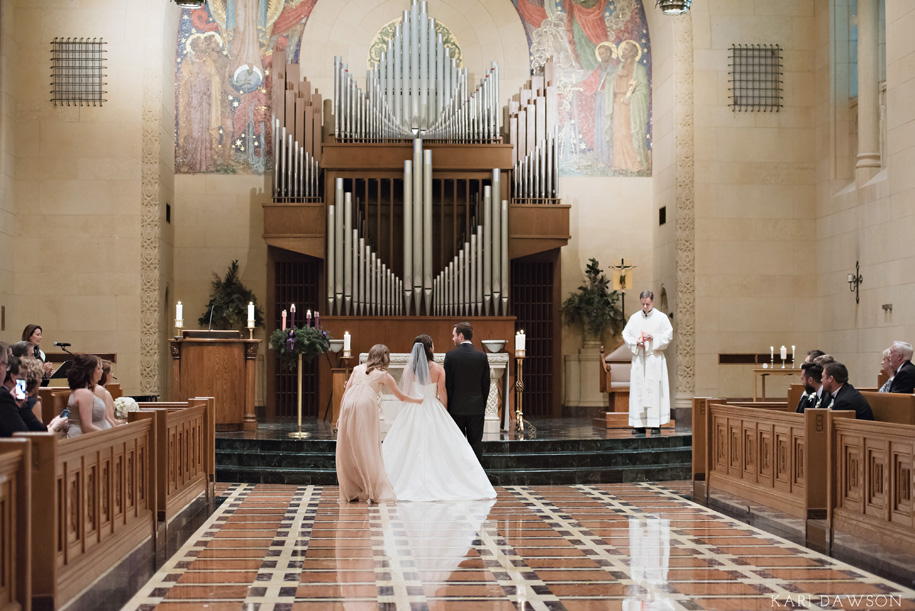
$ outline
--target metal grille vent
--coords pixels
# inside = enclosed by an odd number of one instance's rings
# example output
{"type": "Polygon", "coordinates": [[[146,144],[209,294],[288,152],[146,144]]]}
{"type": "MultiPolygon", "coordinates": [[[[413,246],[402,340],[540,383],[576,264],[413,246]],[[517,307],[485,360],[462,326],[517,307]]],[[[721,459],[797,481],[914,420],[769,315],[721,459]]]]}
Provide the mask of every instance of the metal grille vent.
{"type": "Polygon", "coordinates": [[[782,105],[782,51],[779,45],[731,45],[730,50],[730,85],[731,107],[733,111],[778,112],[782,105]]]}
{"type": "Polygon", "coordinates": [[[56,106],[101,106],[105,102],[106,86],[106,43],[101,39],[90,39],[54,38],[51,44],[51,102],[56,106]]]}

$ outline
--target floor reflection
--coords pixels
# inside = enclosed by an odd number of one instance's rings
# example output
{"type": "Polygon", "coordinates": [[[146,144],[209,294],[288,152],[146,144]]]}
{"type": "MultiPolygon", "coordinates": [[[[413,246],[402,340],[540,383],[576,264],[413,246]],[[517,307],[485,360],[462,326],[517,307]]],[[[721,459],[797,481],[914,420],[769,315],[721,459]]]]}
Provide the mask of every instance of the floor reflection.
{"type": "Polygon", "coordinates": [[[390,520],[384,531],[384,547],[387,557],[398,560],[405,574],[412,573],[424,584],[444,583],[469,557],[483,525],[496,501],[491,500],[448,502],[401,502],[391,506],[389,514],[390,520]]]}
{"type": "Polygon", "coordinates": [[[670,550],[670,520],[653,515],[629,516],[630,570],[631,578],[640,587],[636,596],[625,599],[623,603],[623,611],[658,611],[675,610],[675,602],[666,596],[670,550]]]}

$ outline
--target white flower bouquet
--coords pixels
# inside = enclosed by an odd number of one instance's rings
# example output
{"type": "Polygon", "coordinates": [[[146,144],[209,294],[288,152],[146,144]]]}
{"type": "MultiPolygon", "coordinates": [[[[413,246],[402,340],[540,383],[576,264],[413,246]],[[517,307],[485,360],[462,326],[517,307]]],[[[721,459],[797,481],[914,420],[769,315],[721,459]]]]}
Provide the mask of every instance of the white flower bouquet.
{"type": "Polygon", "coordinates": [[[115,417],[120,420],[126,420],[129,412],[133,412],[138,411],[139,408],[137,403],[133,398],[124,396],[114,400],[114,405],[115,417]]]}

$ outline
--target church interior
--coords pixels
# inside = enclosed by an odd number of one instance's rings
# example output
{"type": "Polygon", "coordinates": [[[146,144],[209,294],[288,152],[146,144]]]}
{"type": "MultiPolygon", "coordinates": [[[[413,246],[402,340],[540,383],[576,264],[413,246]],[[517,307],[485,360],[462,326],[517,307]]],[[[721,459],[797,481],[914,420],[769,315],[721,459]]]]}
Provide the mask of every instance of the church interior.
{"type": "MultiPolygon", "coordinates": [[[[915,388],[915,286],[906,273],[915,263],[915,106],[914,2],[895,0],[0,0],[0,338],[6,378],[0,388],[0,609],[596,609],[747,610],[780,608],[915,609],[915,388]],[[479,460],[497,496],[471,500],[345,502],[338,481],[344,395],[378,343],[390,349],[386,370],[399,381],[417,336],[428,334],[438,365],[460,342],[458,322],[489,365],[479,460]],[[109,423],[95,428],[97,403],[109,423]]],[[[368,412],[384,439],[405,406],[386,390],[368,412]]]]}

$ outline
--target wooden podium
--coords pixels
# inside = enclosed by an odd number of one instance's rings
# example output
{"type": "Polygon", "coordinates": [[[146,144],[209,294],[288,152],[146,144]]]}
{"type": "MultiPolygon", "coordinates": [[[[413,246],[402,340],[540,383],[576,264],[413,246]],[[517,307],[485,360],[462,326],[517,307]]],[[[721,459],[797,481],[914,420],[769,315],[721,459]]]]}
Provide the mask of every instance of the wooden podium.
{"type": "Polygon", "coordinates": [[[255,383],[255,366],[260,340],[242,339],[238,331],[198,331],[188,330],[183,332],[182,337],[170,340],[171,355],[173,360],[173,401],[184,401],[196,397],[214,397],[216,401],[216,431],[256,431],[257,423],[254,407],[255,383]]]}

